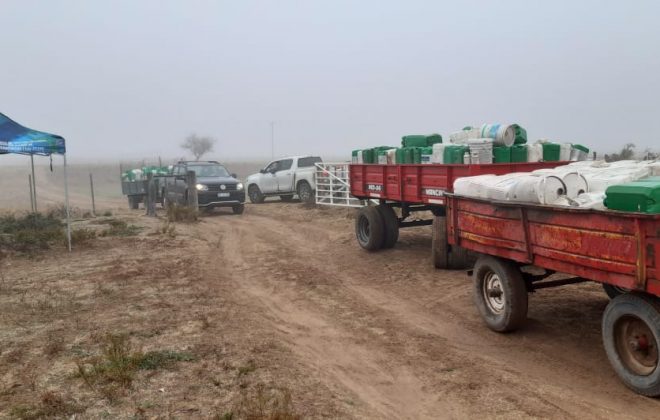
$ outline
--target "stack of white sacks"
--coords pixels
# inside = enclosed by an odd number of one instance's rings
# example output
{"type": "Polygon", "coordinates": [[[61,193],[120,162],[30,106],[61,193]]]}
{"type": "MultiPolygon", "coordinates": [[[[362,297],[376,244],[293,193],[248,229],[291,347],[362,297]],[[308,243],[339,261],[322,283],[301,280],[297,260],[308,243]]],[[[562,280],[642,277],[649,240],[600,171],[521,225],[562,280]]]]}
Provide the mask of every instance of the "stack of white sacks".
{"type": "Polygon", "coordinates": [[[660,176],[660,161],[623,161],[608,163],[601,161],[581,161],[551,169],[544,169],[523,173],[514,173],[500,176],[487,175],[459,178],[454,183],[454,194],[492,200],[598,209],[604,209],[603,201],[608,186],[630,182],[652,176],[660,176]]]}

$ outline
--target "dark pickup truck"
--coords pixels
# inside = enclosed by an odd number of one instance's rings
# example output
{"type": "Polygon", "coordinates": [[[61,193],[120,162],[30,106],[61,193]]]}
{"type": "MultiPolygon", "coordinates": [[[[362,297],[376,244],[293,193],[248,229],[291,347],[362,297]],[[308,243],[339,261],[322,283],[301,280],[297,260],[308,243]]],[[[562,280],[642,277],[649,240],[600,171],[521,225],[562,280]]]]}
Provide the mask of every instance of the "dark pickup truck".
{"type": "Polygon", "coordinates": [[[164,198],[166,206],[172,204],[185,205],[188,201],[189,190],[193,188],[197,189],[199,209],[211,209],[217,207],[231,207],[235,214],[242,214],[244,210],[245,194],[243,183],[238,180],[235,174],[231,174],[223,165],[215,161],[181,161],[172,167],[171,175],[166,178],[166,182],[161,192],[164,198]],[[186,175],[189,170],[195,172],[197,184],[193,186],[187,185],[186,175]]]}

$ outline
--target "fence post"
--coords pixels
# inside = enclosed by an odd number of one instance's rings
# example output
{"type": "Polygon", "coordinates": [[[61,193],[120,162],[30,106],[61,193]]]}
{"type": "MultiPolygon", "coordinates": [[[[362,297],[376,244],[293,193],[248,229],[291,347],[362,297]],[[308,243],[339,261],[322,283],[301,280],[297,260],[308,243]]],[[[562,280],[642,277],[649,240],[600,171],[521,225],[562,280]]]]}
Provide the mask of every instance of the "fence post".
{"type": "Polygon", "coordinates": [[[31,212],[35,213],[34,203],[33,186],[32,181],[32,177],[29,173],[28,176],[29,186],[30,198],[31,208],[31,212]]]}
{"type": "Polygon", "coordinates": [[[194,210],[198,210],[198,196],[196,186],[197,183],[196,178],[196,173],[193,171],[188,171],[186,175],[186,184],[188,187],[188,201],[187,205],[194,210]]]}
{"type": "Polygon", "coordinates": [[[95,197],[93,180],[93,176],[92,173],[89,173],[90,185],[91,192],[92,208],[92,214],[95,218],[96,216],[95,197]]]}
{"type": "Polygon", "coordinates": [[[145,206],[147,210],[147,216],[156,217],[156,212],[155,206],[156,196],[155,180],[153,174],[153,173],[147,173],[147,188],[146,201],[145,206]]]}
{"type": "Polygon", "coordinates": [[[31,159],[31,163],[32,181],[32,191],[34,199],[34,210],[35,214],[38,210],[37,203],[36,180],[34,166],[34,155],[32,154],[30,155],[31,159]]]}

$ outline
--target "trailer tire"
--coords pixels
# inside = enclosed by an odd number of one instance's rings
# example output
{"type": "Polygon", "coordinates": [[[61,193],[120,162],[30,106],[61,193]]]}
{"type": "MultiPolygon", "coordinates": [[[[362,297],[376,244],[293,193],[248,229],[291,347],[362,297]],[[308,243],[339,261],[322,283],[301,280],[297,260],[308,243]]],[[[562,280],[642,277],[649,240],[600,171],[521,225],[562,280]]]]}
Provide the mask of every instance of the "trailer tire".
{"type": "Polygon", "coordinates": [[[251,202],[255,204],[260,204],[264,202],[265,198],[260,189],[256,184],[253,184],[248,187],[248,195],[250,199],[251,202]]]}
{"type": "Polygon", "coordinates": [[[630,290],[625,288],[620,287],[611,285],[609,284],[603,283],[602,286],[605,292],[610,299],[613,299],[620,295],[630,292],[630,290]]]}
{"type": "Polygon", "coordinates": [[[434,216],[432,228],[432,261],[435,268],[440,269],[447,269],[449,266],[449,251],[448,253],[449,246],[447,241],[446,222],[446,216],[434,216]]]}
{"type": "Polygon", "coordinates": [[[360,246],[364,249],[370,251],[374,251],[382,248],[385,238],[385,231],[384,222],[380,212],[376,207],[368,206],[360,209],[357,215],[355,223],[356,237],[360,246]]]}
{"type": "Polygon", "coordinates": [[[603,344],[610,363],[617,374],[624,384],[634,391],[642,395],[652,397],[660,396],[660,370],[658,366],[658,359],[660,344],[660,304],[657,298],[649,295],[640,294],[632,292],[620,295],[614,298],[608,305],[603,315],[602,328],[603,344]]]}
{"type": "Polygon", "coordinates": [[[382,248],[387,249],[394,247],[398,240],[399,236],[399,223],[398,218],[394,210],[391,206],[384,204],[376,206],[383,220],[384,226],[384,239],[382,248]]]}
{"type": "Polygon", "coordinates": [[[458,270],[463,269],[467,269],[473,265],[475,260],[474,256],[471,252],[466,249],[456,245],[451,245],[448,257],[448,268],[458,270]]]}
{"type": "Polygon", "coordinates": [[[139,209],[139,202],[136,196],[128,196],[128,200],[129,208],[134,210],[139,209]]]}
{"type": "Polygon", "coordinates": [[[526,322],[528,307],[528,297],[527,288],[519,268],[511,261],[488,256],[481,256],[477,262],[473,273],[474,297],[475,303],[485,323],[491,330],[503,333],[513,331],[521,327],[526,322]]]}

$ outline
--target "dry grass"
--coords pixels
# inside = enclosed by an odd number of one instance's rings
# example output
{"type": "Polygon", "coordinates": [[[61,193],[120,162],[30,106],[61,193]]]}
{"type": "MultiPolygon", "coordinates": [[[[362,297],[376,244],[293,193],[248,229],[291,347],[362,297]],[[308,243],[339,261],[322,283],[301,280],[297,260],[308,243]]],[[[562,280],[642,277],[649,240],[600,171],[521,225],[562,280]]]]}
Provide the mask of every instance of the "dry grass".
{"type": "Polygon", "coordinates": [[[82,360],[77,362],[77,370],[73,376],[81,378],[90,389],[102,395],[110,400],[115,400],[122,390],[131,388],[139,370],[153,370],[172,367],[175,363],[184,361],[188,362],[196,359],[190,353],[167,350],[143,353],[134,349],[127,334],[116,334],[108,333],[100,339],[101,355],[82,360]]]}
{"type": "Polygon", "coordinates": [[[167,220],[170,222],[188,222],[186,223],[194,222],[198,220],[198,210],[185,206],[174,205],[167,206],[167,220]]]}
{"type": "Polygon", "coordinates": [[[304,416],[296,410],[293,405],[291,392],[287,389],[267,389],[264,384],[259,384],[251,391],[245,391],[241,394],[241,398],[234,409],[230,411],[216,414],[215,419],[220,420],[232,420],[236,419],[257,420],[300,420],[304,416]]]}
{"type": "Polygon", "coordinates": [[[20,405],[12,408],[10,415],[15,418],[23,420],[33,420],[47,418],[65,418],[85,411],[80,405],[52,391],[47,391],[41,395],[40,403],[32,405],[20,405]]]}

